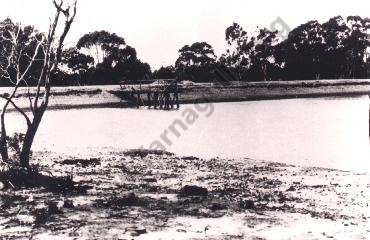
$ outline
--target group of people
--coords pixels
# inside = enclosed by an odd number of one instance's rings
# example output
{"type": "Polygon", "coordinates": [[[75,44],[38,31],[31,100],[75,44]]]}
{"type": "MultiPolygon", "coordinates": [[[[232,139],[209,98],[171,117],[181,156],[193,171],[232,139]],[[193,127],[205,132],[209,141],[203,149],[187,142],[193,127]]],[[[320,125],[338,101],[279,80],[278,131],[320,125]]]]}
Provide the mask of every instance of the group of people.
{"type": "Polygon", "coordinates": [[[169,91],[165,91],[162,93],[157,91],[153,93],[153,103],[151,97],[152,93],[148,93],[148,106],[150,109],[153,104],[154,109],[157,109],[159,106],[159,109],[163,109],[167,110],[175,108],[174,107],[175,104],[176,106],[176,108],[179,109],[179,102],[178,95],[177,91],[173,92],[171,97],[171,92],[169,91]]]}
{"type": "Polygon", "coordinates": [[[145,103],[141,97],[141,94],[137,93],[137,108],[138,108],[142,105],[148,105],[149,110],[152,106],[154,109],[161,109],[168,110],[176,108],[179,109],[180,106],[179,103],[178,91],[172,91],[167,89],[163,91],[158,91],[148,92],[147,95],[147,99],[146,104],[145,103]]]}

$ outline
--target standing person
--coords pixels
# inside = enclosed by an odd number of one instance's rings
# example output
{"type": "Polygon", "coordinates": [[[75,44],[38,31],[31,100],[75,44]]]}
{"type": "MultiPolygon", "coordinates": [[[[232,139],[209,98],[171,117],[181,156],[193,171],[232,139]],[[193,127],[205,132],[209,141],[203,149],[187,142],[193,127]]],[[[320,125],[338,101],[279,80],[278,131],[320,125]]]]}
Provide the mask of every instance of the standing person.
{"type": "Polygon", "coordinates": [[[165,107],[164,105],[165,110],[169,110],[169,107],[170,95],[168,90],[165,90],[164,95],[164,103],[165,107]]]}
{"type": "Polygon", "coordinates": [[[175,108],[174,107],[174,99],[175,101],[174,94],[172,98],[170,98],[170,101],[171,109],[175,108]]]}
{"type": "Polygon", "coordinates": [[[139,92],[137,95],[137,108],[141,107],[140,106],[141,99],[141,95],[139,92]]]}
{"type": "Polygon", "coordinates": [[[179,105],[178,90],[178,83],[180,80],[178,76],[175,81],[177,82],[175,82],[174,97],[175,102],[176,101],[177,108],[178,110],[180,106],[179,105]]]}
{"type": "Polygon", "coordinates": [[[150,90],[147,94],[148,108],[150,109],[152,104],[151,103],[151,95],[150,90]]]}
{"type": "Polygon", "coordinates": [[[159,96],[159,108],[162,109],[164,104],[164,95],[161,93],[159,96]]]}
{"type": "Polygon", "coordinates": [[[153,95],[154,107],[154,109],[157,109],[157,106],[159,105],[158,101],[159,101],[158,97],[159,99],[159,95],[157,91],[155,91],[153,95]]]}

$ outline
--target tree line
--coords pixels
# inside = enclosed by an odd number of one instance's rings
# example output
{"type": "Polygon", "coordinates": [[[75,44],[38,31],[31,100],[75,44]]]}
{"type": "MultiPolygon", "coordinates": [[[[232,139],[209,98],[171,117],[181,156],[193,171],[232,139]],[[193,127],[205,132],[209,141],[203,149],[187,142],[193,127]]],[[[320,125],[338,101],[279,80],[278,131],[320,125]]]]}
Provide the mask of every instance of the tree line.
{"type": "MultiPolygon", "coordinates": [[[[291,31],[286,39],[281,39],[276,31],[272,31],[266,28],[259,28],[251,34],[244,30],[238,23],[234,23],[225,30],[225,40],[228,46],[223,55],[217,57],[212,46],[206,42],[198,42],[183,46],[179,51],[179,55],[175,63],[170,66],[163,66],[153,72],[149,64],[140,60],[134,47],[128,45],[123,37],[106,31],[97,31],[85,34],[78,41],[74,47],[63,50],[61,61],[63,65],[53,77],[53,85],[94,85],[117,84],[123,80],[133,80],[175,78],[197,82],[228,81],[266,81],[289,80],[342,79],[353,79],[370,78],[370,19],[357,16],[350,16],[345,19],[340,16],[336,16],[321,24],[317,21],[310,21],[297,27],[291,31]]],[[[25,50],[33,53],[37,45],[27,40],[32,38],[36,35],[43,36],[40,32],[32,26],[26,26],[20,34],[23,40],[18,44],[23,44],[25,50]]],[[[0,35],[6,35],[9,27],[15,24],[8,17],[0,25],[0,35]]],[[[41,66],[35,64],[27,76],[29,85],[36,85],[32,72],[37,72],[41,66]]],[[[0,82],[2,86],[11,85],[7,78],[3,77],[0,82]]],[[[27,66],[27,59],[20,59],[21,68],[27,66]]],[[[0,51],[6,50],[7,45],[0,41],[0,51]]],[[[43,53],[40,49],[37,54],[37,58],[43,59],[43,53]]],[[[0,66],[7,60],[0,56],[0,66]]]]}

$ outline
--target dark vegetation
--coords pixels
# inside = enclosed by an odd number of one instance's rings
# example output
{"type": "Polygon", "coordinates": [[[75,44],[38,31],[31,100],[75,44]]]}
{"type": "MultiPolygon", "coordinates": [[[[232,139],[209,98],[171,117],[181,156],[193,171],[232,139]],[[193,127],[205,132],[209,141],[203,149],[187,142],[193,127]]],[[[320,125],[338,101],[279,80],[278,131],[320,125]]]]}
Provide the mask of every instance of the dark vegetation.
{"type": "Polygon", "coordinates": [[[85,193],[88,187],[79,185],[75,182],[73,180],[72,176],[58,177],[54,176],[50,176],[44,173],[40,173],[38,166],[31,165],[28,169],[16,168],[12,167],[4,171],[0,171],[0,182],[2,182],[4,190],[5,189],[19,190],[23,188],[29,189],[34,188],[41,188],[48,192],[57,193],[75,193],[81,194],[85,193]]]}
{"type": "MultiPolygon", "coordinates": [[[[7,140],[10,156],[9,160],[0,162],[0,181],[2,189],[9,189],[18,190],[24,188],[42,188],[49,192],[58,193],[84,193],[89,188],[79,185],[73,181],[73,175],[68,175],[59,177],[51,175],[48,169],[43,168],[38,165],[30,165],[27,167],[21,166],[20,155],[25,135],[23,134],[16,133],[11,137],[7,137],[7,140]]],[[[100,164],[100,160],[96,159],[84,160],[75,159],[71,160],[66,159],[62,164],[78,164],[82,166],[92,165],[96,165],[100,164]]]]}
{"type": "MultiPolygon", "coordinates": [[[[100,85],[117,84],[123,80],[161,79],[176,78],[198,82],[229,81],[260,81],[338,79],[361,79],[370,77],[370,59],[369,55],[370,41],[370,19],[357,16],[350,16],[344,19],[340,16],[336,16],[321,24],[317,21],[310,21],[297,27],[290,32],[287,39],[283,39],[273,32],[265,28],[257,29],[255,33],[248,33],[236,22],[225,30],[225,39],[229,47],[220,57],[216,56],[212,46],[205,42],[198,42],[182,47],[179,51],[179,56],[173,66],[162,66],[159,70],[152,71],[150,65],[138,59],[135,48],[127,44],[124,38],[113,33],[105,31],[97,31],[85,34],[80,38],[75,47],[63,50],[62,63],[66,66],[54,74],[52,85],[100,85]]],[[[22,34],[26,40],[33,33],[41,34],[33,26],[27,26],[22,34]]],[[[28,85],[35,85],[33,74],[39,67],[36,63],[30,71],[28,85]]],[[[5,19],[0,26],[8,26],[14,23],[9,19],[5,19]]],[[[5,79],[1,79],[0,85],[5,86],[11,84],[5,79]]],[[[28,51],[32,52],[37,45],[29,44],[28,51]]],[[[0,34],[5,31],[6,27],[0,27],[0,34]]],[[[41,50],[38,55],[42,56],[41,50]]]]}

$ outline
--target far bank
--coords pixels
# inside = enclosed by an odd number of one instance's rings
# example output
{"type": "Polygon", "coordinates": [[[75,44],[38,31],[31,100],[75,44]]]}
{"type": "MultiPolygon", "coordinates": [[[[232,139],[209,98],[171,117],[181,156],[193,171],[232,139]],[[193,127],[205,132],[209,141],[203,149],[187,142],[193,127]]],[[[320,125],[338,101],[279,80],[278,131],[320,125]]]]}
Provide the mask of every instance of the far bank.
{"type": "MultiPolygon", "coordinates": [[[[334,97],[346,97],[370,94],[370,80],[367,79],[361,80],[348,79],[350,80],[287,81],[267,82],[235,82],[225,85],[210,83],[195,83],[179,84],[179,104],[187,104],[197,102],[233,102],[286,99],[303,98],[334,97]]],[[[135,107],[137,103],[135,99],[127,98],[127,89],[123,89],[118,85],[104,85],[100,86],[81,86],[59,87],[53,87],[51,91],[52,95],[49,105],[50,109],[66,109],[81,108],[104,107],[135,107]]],[[[23,109],[27,109],[29,102],[27,96],[28,88],[21,88],[16,96],[14,101],[23,109]]],[[[132,85],[128,87],[137,91],[148,89],[149,85],[132,85]]],[[[10,94],[13,88],[9,87],[4,87],[0,89],[0,94],[10,94]]],[[[145,93],[142,97],[144,104],[147,100],[145,93]]],[[[30,93],[31,97],[34,89],[30,87],[30,93]]]]}

